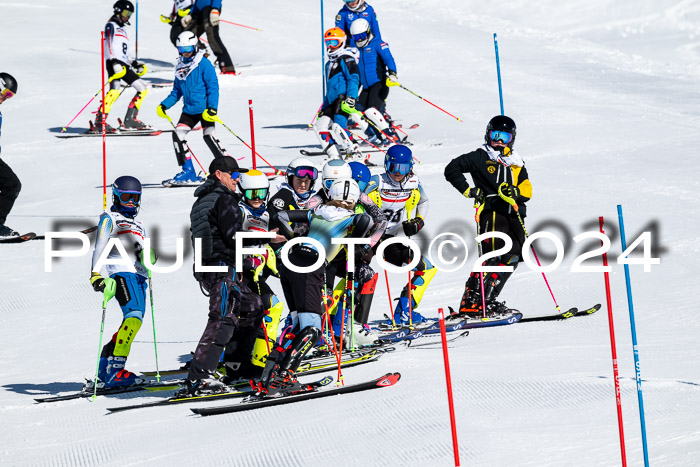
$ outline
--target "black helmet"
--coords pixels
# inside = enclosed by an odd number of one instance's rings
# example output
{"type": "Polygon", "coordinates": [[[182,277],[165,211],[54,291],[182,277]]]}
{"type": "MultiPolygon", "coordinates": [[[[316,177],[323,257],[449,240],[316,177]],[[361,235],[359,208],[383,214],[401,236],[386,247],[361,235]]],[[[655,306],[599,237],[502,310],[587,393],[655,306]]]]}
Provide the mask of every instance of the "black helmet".
{"type": "Polygon", "coordinates": [[[491,131],[497,131],[509,133],[511,137],[509,141],[500,140],[512,149],[513,144],[516,136],[516,125],[512,118],[503,115],[499,115],[492,118],[487,125],[485,136],[485,141],[490,147],[492,142],[491,135],[491,131]]]}
{"type": "Polygon", "coordinates": [[[121,18],[125,24],[130,24],[128,21],[129,17],[135,12],[134,5],[128,0],[119,0],[114,4],[113,9],[116,16],[121,18]]]}
{"type": "Polygon", "coordinates": [[[116,179],[112,185],[113,190],[113,204],[117,211],[126,216],[133,217],[137,214],[139,209],[142,191],[142,186],[139,180],[131,176],[121,176],[116,179]],[[127,203],[131,200],[133,200],[135,205],[134,207],[126,206],[122,203],[127,203]]]}
{"type": "MultiPolygon", "coordinates": [[[[7,73],[0,72],[0,91],[4,96],[6,91],[8,91],[13,95],[17,93],[17,82],[14,77],[7,73]]],[[[11,95],[4,97],[12,97],[11,95]]]]}

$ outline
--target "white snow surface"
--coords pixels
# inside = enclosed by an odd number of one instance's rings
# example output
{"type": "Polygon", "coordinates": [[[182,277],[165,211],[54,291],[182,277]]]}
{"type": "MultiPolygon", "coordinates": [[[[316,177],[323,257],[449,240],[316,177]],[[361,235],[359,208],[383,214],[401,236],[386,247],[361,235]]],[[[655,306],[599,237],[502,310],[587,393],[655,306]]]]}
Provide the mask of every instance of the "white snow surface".
{"type": "MultiPolygon", "coordinates": [[[[500,112],[492,33],[498,33],[506,113],[518,122],[516,148],[524,157],[534,188],[526,222],[531,235],[543,221],[558,221],[569,231],[548,228],[570,244],[564,262],[546,276],[561,308],[605,305],[596,315],[561,322],[533,323],[478,330],[449,348],[461,461],[464,466],[620,465],[620,453],[607,311],[602,273],[571,273],[571,263],[586,248],[571,241],[576,234],[597,229],[598,216],[605,216],[607,232],[617,231],[617,203],[624,207],[628,244],[655,220],[662,262],[646,274],[639,265],[630,267],[651,465],[692,466],[700,459],[700,374],[696,299],[700,290],[695,258],[698,254],[698,154],[700,55],[700,4],[684,0],[505,1],[494,4],[469,0],[374,0],[384,38],[390,42],[402,84],[465,120],[460,123],[399,88],[391,90],[388,112],[406,126],[419,121],[420,128],[410,131],[418,172],[431,201],[424,237],[429,240],[445,230],[465,233],[470,249],[469,264],[457,272],[438,272],[419,307],[421,314],[436,318],[438,307],[457,306],[469,268],[476,258],[471,204],[442,178],[447,161],[480,145],[487,120],[500,112]]],[[[44,241],[0,246],[0,363],[0,465],[363,465],[453,465],[453,455],[441,349],[411,349],[344,372],[348,384],[396,371],[403,374],[395,387],[236,414],[199,418],[186,405],[107,414],[106,408],[166,397],[164,393],[122,395],[36,405],[33,398],[77,390],[94,372],[101,316],[100,300],[88,284],[90,256],[55,260],[50,273],[44,271],[44,241]]],[[[16,230],[40,232],[94,225],[102,209],[102,145],[100,138],[59,140],[47,129],[64,126],[101,85],[100,30],[111,13],[111,2],[35,0],[31,2],[0,0],[0,68],[19,79],[19,94],[3,104],[2,157],[20,177],[24,186],[7,223],[16,230]]],[[[298,155],[298,148],[317,144],[312,132],[272,126],[308,124],[320,102],[321,79],[319,2],[226,2],[222,18],[262,28],[263,33],[221,24],[223,40],[243,74],[221,77],[220,116],[233,130],[249,141],[248,99],[253,99],[257,150],[273,164],[282,166],[298,155]]],[[[191,276],[191,252],[178,272],[153,277],[160,369],[176,367],[194,349],[206,322],[207,302],[191,276]]],[[[621,244],[616,236],[610,251],[612,296],[628,465],[643,465],[632,343],[623,269],[615,263],[621,244]]],[[[177,172],[169,133],[154,137],[107,139],[108,181],[127,173],[152,184],[177,172]]],[[[188,237],[192,189],[146,189],[139,218],[159,233],[162,262],[173,261],[176,237],[188,237]]],[[[170,12],[171,2],[140,2],[139,58],[175,63],[176,55],[158,15],[170,12]]],[[[554,304],[541,275],[521,265],[500,297],[529,316],[554,312],[554,304]]],[[[149,310],[127,363],[131,371],[154,370],[153,335],[149,310]]],[[[154,111],[169,89],[151,89],[141,109],[140,118],[164,130],[170,128],[154,111]]],[[[250,165],[249,151],[222,127],[216,131],[225,147],[250,165]]],[[[388,310],[386,289],[380,281],[370,319],[380,319],[388,310]]],[[[115,303],[109,303],[104,340],[116,330],[122,315],[115,303]]],[[[212,157],[197,132],[188,139],[196,155],[207,164],[212,157]]],[[[123,116],[134,91],[126,90],[109,119],[123,116]]],[[[326,28],[342,2],[325,1],[326,28]]],[[[97,105],[95,100],[73,125],[85,127],[97,105]]],[[[405,274],[390,275],[394,298],[405,282],[405,274]]],[[[154,66],[149,76],[169,78],[170,69],[154,66]]]]}

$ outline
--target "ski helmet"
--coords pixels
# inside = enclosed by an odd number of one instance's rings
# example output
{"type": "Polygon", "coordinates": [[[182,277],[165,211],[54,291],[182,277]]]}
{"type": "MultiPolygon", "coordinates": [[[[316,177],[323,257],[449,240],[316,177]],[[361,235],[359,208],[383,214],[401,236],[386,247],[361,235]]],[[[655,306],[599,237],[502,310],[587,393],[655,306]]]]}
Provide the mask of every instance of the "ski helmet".
{"type": "Polygon", "coordinates": [[[334,180],[330,188],[328,194],[331,201],[341,201],[353,205],[357,203],[360,197],[361,191],[356,181],[351,178],[344,177],[334,180]]]}
{"type": "Polygon", "coordinates": [[[114,4],[113,8],[115,15],[121,19],[124,24],[130,24],[128,20],[135,11],[134,6],[129,0],[119,0],[114,4]]]}
{"type": "Polygon", "coordinates": [[[358,186],[363,193],[370,181],[372,175],[368,167],[364,164],[357,161],[353,161],[348,164],[350,165],[352,172],[352,178],[357,182],[358,186]]]}
{"type": "Polygon", "coordinates": [[[345,45],[346,39],[346,33],[341,29],[336,27],[330,29],[325,32],[324,37],[324,42],[327,52],[331,53],[341,48],[345,45]]]}
{"type": "Polygon", "coordinates": [[[0,75],[0,94],[6,99],[13,97],[17,92],[17,82],[14,77],[7,73],[2,72],[0,75]]]}
{"type": "Polygon", "coordinates": [[[117,211],[128,217],[135,217],[138,212],[140,205],[142,190],[142,186],[139,180],[131,176],[121,176],[116,179],[112,185],[113,197],[113,204],[117,211]],[[133,200],[135,206],[126,206],[126,203],[133,200]]]}
{"type": "MultiPolygon", "coordinates": [[[[180,55],[187,53],[195,53],[197,49],[198,43],[198,37],[191,31],[185,31],[180,33],[176,41],[176,46],[180,55]]],[[[190,58],[182,57],[183,62],[190,62],[194,57],[193,54],[190,58]]]]}
{"type": "Polygon", "coordinates": [[[355,43],[359,47],[365,47],[373,37],[371,31],[369,22],[363,18],[359,18],[352,22],[350,28],[350,32],[351,36],[355,43]]]}
{"type": "Polygon", "coordinates": [[[365,0],[344,0],[344,1],[346,5],[350,10],[354,12],[358,12],[364,10],[365,2],[365,0]]]}
{"type": "Polygon", "coordinates": [[[325,164],[322,171],[322,185],[327,194],[334,180],[342,178],[352,178],[352,170],[348,164],[344,161],[339,159],[332,159],[325,164]]]}
{"type": "Polygon", "coordinates": [[[395,145],[389,148],[385,156],[385,169],[387,173],[406,175],[411,172],[413,165],[413,160],[412,151],[407,146],[401,145],[395,145]]]}
{"type": "Polygon", "coordinates": [[[244,200],[262,200],[263,204],[267,202],[270,184],[266,175],[260,171],[256,170],[250,170],[245,173],[241,173],[238,186],[243,194],[244,200]]]}
{"type": "Polygon", "coordinates": [[[318,170],[313,162],[307,158],[299,157],[291,161],[288,166],[286,174],[287,178],[287,183],[291,186],[293,186],[293,176],[299,178],[307,178],[311,180],[309,191],[313,188],[315,181],[318,177],[318,170]]]}
{"type": "Polygon", "coordinates": [[[516,124],[511,118],[504,115],[499,115],[492,118],[487,125],[485,136],[485,141],[488,145],[493,147],[492,144],[493,141],[499,141],[507,145],[511,150],[516,136],[516,124]]]}

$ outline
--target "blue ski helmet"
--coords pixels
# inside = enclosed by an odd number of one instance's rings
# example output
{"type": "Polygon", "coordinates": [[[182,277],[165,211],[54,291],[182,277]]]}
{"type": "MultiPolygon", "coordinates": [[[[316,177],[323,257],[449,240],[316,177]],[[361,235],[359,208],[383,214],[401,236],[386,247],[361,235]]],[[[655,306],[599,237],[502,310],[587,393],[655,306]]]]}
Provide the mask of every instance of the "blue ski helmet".
{"type": "Polygon", "coordinates": [[[411,172],[413,165],[413,158],[411,150],[407,146],[401,145],[395,145],[389,148],[385,156],[385,169],[388,173],[406,175],[411,172]]]}
{"type": "Polygon", "coordinates": [[[364,192],[369,182],[372,175],[369,169],[366,165],[362,163],[357,161],[349,162],[352,171],[352,178],[357,182],[361,192],[364,192]]]}
{"type": "Polygon", "coordinates": [[[135,217],[138,213],[140,206],[142,187],[140,181],[134,177],[130,176],[121,176],[116,179],[112,185],[113,197],[113,204],[116,210],[127,217],[135,217]],[[133,200],[135,206],[127,206],[126,204],[133,200]]]}

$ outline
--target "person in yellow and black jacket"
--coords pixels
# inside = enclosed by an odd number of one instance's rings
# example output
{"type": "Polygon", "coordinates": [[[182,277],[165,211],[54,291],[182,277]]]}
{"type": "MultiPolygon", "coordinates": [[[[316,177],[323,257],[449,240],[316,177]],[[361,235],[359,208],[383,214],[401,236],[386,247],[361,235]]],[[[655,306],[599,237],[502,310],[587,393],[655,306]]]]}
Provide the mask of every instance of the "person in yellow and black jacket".
{"type": "MultiPolygon", "coordinates": [[[[513,241],[511,249],[504,254],[490,259],[486,262],[486,266],[513,266],[513,272],[519,263],[525,235],[521,221],[526,215],[526,203],[532,196],[532,188],[523,159],[513,149],[516,133],[516,123],[510,118],[501,114],[491,119],[487,126],[484,146],[454,159],[445,167],[444,176],[463,196],[474,199],[479,205],[479,234],[494,231],[506,233],[513,241]],[[464,175],[471,174],[474,186],[470,187],[464,175]]],[[[496,300],[512,272],[491,272],[484,275],[484,294],[487,315],[507,312],[508,308],[503,303],[496,300]]],[[[465,285],[465,289],[459,308],[459,315],[476,316],[481,314],[482,300],[479,273],[472,272],[465,285]]],[[[496,238],[489,238],[481,243],[482,252],[494,251],[504,246],[504,241],[496,238]]]]}

